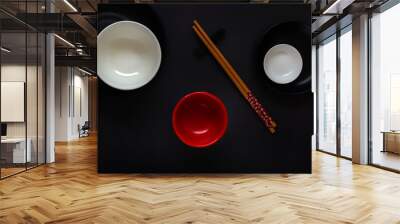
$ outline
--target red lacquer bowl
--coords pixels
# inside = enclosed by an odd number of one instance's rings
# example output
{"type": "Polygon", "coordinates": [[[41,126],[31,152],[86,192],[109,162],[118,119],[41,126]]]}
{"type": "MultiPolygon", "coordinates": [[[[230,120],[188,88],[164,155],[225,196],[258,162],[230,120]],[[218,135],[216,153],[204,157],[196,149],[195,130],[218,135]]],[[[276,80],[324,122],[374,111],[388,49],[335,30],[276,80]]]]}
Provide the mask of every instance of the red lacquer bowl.
{"type": "Polygon", "coordinates": [[[172,121],[174,130],[176,134],[182,142],[189,146],[199,148],[210,146],[215,143],[220,139],[221,139],[227,129],[228,119],[227,111],[223,102],[219,98],[212,94],[207,92],[193,92],[183,97],[174,108],[172,121]]]}

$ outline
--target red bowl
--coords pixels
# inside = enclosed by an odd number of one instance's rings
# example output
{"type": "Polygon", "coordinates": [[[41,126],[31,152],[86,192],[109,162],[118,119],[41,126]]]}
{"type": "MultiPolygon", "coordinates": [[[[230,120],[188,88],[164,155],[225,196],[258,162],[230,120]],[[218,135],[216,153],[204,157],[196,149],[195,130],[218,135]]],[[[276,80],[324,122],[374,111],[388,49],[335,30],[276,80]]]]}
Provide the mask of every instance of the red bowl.
{"type": "Polygon", "coordinates": [[[182,142],[189,146],[199,148],[210,146],[222,138],[226,130],[228,122],[228,118],[227,111],[223,102],[219,98],[212,94],[207,92],[193,92],[183,97],[174,108],[172,121],[174,130],[176,134],[182,142]]]}

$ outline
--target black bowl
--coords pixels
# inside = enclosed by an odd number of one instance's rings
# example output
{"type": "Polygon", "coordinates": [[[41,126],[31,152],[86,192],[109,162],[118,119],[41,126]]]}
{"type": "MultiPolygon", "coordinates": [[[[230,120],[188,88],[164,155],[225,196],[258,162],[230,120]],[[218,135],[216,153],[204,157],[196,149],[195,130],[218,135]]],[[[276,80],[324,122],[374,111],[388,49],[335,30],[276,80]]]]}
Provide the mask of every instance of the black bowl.
{"type": "Polygon", "coordinates": [[[282,93],[295,94],[299,94],[309,92],[311,91],[311,48],[309,49],[311,38],[311,34],[310,27],[307,27],[300,23],[296,22],[286,22],[277,25],[268,30],[262,39],[260,44],[257,62],[258,70],[265,78],[267,85],[273,88],[273,89],[282,93]],[[263,65],[265,54],[274,46],[279,44],[289,44],[297,49],[301,55],[303,60],[303,67],[301,73],[297,79],[292,82],[285,84],[278,84],[269,79],[265,73],[263,65]]]}

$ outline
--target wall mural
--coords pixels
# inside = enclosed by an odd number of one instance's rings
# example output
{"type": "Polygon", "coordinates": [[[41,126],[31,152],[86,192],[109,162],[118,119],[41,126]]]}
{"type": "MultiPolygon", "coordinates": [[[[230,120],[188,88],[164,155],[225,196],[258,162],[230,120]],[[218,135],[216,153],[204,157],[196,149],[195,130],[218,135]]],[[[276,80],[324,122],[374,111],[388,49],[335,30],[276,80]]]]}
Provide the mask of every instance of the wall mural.
{"type": "Polygon", "coordinates": [[[99,90],[98,171],[102,173],[131,172],[137,173],[311,173],[311,138],[313,131],[313,96],[311,90],[311,11],[309,5],[299,5],[295,7],[288,5],[246,4],[136,4],[132,5],[100,5],[98,19],[98,60],[99,90]]]}

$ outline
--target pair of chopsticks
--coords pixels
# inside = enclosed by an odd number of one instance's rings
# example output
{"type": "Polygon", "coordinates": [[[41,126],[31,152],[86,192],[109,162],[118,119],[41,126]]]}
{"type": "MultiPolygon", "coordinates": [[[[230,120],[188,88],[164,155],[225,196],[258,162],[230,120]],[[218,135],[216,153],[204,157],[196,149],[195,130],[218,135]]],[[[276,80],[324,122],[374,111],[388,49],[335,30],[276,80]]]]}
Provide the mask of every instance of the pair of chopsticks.
{"type": "Polygon", "coordinates": [[[271,133],[275,133],[277,125],[273,120],[264,107],[260,104],[258,100],[243,81],[235,70],[225,57],[213,42],[196,19],[192,27],[197,35],[201,40],[213,56],[218,62],[239,90],[245,99],[246,99],[253,109],[264,123],[268,129],[271,133]]]}

